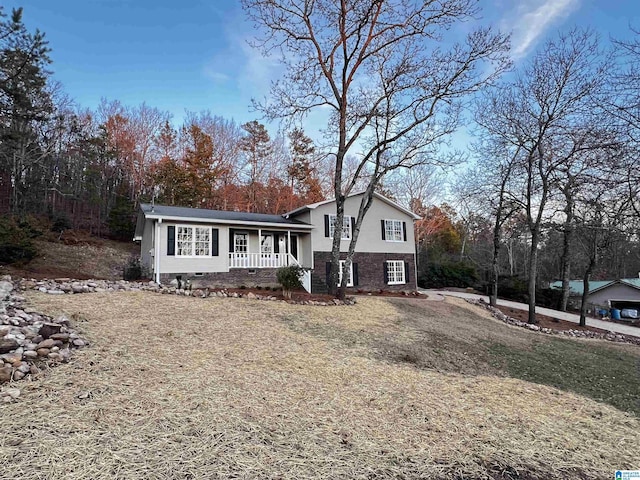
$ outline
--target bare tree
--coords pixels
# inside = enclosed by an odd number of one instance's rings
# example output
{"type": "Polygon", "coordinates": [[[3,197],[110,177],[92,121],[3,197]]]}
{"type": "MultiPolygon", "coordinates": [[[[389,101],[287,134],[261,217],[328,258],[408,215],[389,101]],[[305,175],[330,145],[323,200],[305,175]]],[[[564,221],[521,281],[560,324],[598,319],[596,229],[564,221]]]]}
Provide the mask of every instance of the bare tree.
{"type": "MultiPolygon", "coordinates": [[[[502,238],[503,226],[515,213],[521,209],[521,205],[512,196],[516,165],[520,153],[519,149],[512,150],[499,143],[491,142],[485,143],[481,142],[475,147],[476,153],[481,159],[481,166],[469,170],[457,183],[458,194],[463,202],[472,202],[478,210],[486,212],[486,216],[492,219],[492,242],[490,276],[491,280],[490,304],[495,307],[497,303],[498,289],[500,274],[500,253],[502,245],[502,238]]],[[[479,102],[476,117],[481,121],[482,103],[479,102]]]]}
{"type": "Polygon", "coordinates": [[[492,92],[487,99],[483,127],[488,134],[517,154],[517,169],[513,172],[520,179],[519,200],[525,214],[530,236],[530,249],[528,272],[529,322],[536,323],[535,311],[538,256],[543,227],[554,216],[548,209],[557,191],[557,173],[572,160],[597,147],[593,140],[576,133],[587,130],[584,125],[593,118],[593,100],[603,86],[608,65],[603,61],[597,38],[592,31],[575,29],[548,41],[516,76],[515,80],[504,85],[492,92]]]}
{"type": "MultiPolygon", "coordinates": [[[[352,192],[362,173],[368,178],[349,246],[343,273],[349,269],[362,221],[371,204],[376,186],[384,175],[396,169],[434,161],[437,147],[458,124],[461,99],[495,79],[509,65],[505,55],[509,45],[506,37],[487,28],[479,29],[469,34],[463,44],[445,42],[445,33],[462,21],[472,20],[477,11],[477,2],[473,0],[340,0],[242,0],[244,9],[264,35],[256,44],[267,54],[278,53],[285,68],[284,77],[273,85],[271,101],[255,105],[271,119],[300,119],[316,108],[327,108],[331,113],[326,132],[331,140],[335,164],[333,190],[336,201],[336,227],[332,249],[332,261],[329,289],[335,292],[339,276],[340,242],[346,196],[352,192]],[[343,174],[345,157],[361,148],[356,176],[346,183],[343,174]]],[[[347,278],[344,274],[337,296],[343,297],[347,278]]]]}

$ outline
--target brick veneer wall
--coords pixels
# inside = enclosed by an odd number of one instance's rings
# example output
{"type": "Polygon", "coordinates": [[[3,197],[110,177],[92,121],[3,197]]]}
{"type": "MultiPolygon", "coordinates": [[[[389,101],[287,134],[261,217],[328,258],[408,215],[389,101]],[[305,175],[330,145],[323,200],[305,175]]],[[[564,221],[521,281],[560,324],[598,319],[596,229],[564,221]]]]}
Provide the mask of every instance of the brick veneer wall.
{"type": "Polygon", "coordinates": [[[192,273],[182,273],[160,274],[160,280],[162,284],[168,283],[180,274],[182,281],[189,280],[193,288],[220,288],[224,287],[233,288],[237,288],[241,286],[252,287],[258,286],[267,287],[278,287],[277,276],[277,269],[271,268],[263,268],[259,269],[232,269],[227,272],[222,272],[204,273],[200,276],[196,276],[192,273]]]}
{"type": "MultiPolygon", "coordinates": [[[[396,291],[414,291],[417,287],[415,275],[415,255],[411,254],[369,253],[354,253],[353,262],[358,264],[358,284],[353,287],[347,288],[347,292],[354,292],[358,290],[369,291],[381,290],[396,291]],[[409,276],[407,283],[399,285],[389,285],[384,282],[384,263],[389,260],[401,260],[409,263],[409,276]]],[[[318,290],[324,287],[322,291],[326,292],[326,263],[331,261],[331,252],[321,252],[315,251],[314,256],[313,293],[322,293],[318,290]]],[[[342,253],[341,259],[346,258],[346,253],[342,253]]]]}

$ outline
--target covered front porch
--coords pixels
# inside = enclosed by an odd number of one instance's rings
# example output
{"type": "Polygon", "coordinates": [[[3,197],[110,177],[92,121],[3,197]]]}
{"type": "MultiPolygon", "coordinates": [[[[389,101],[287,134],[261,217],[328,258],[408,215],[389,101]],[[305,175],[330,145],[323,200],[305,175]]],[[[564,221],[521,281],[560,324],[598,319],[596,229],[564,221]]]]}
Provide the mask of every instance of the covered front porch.
{"type": "Polygon", "coordinates": [[[249,268],[253,269],[264,268],[278,268],[291,265],[303,266],[307,262],[306,256],[311,254],[305,255],[306,246],[310,241],[310,233],[288,230],[273,230],[261,229],[229,228],[229,249],[228,256],[230,269],[239,268],[249,268]]]}

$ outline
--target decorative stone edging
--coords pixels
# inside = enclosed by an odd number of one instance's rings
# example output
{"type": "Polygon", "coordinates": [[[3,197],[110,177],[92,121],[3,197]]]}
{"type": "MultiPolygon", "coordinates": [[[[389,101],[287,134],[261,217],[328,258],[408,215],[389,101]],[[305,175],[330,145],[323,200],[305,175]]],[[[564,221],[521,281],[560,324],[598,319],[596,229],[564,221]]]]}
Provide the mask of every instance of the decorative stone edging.
{"type": "MultiPolygon", "coordinates": [[[[43,368],[70,361],[72,350],[88,345],[88,341],[80,337],[66,316],[51,317],[24,306],[26,298],[16,293],[20,282],[13,282],[10,276],[4,276],[0,281],[0,384],[7,382],[20,380],[29,375],[36,376],[43,368]]],[[[0,400],[7,403],[16,399],[20,396],[20,389],[4,387],[0,391],[0,400]]]]}
{"type": "Polygon", "coordinates": [[[559,330],[541,327],[537,325],[521,321],[507,315],[498,309],[491,306],[482,299],[464,299],[469,303],[483,308],[489,311],[493,317],[507,324],[524,328],[544,334],[567,336],[577,338],[587,338],[600,339],[614,342],[640,345],[640,338],[631,336],[627,336],[613,332],[605,333],[596,332],[589,330],[559,330]]]}
{"type": "Polygon", "coordinates": [[[261,295],[250,292],[244,293],[230,292],[226,289],[180,289],[171,285],[160,285],[152,281],[148,282],[133,282],[122,280],[117,281],[97,280],[75,280],[67,278],[44,280],[20,280],[19,287],[25,290],[35,290],[52,295],[123,291],[146,291],[164,294],[171,294],[196,297],[197,298],[220,297],[241,298],[271,301],[281,301],[292,304],[321,306],[352,305],[356,303],[355,298],[349,296],[343,301],[336,299],[328,301],[306,300],[299,301],[289,300],[281,300],[274,296],[266,294],[261,295]]]}

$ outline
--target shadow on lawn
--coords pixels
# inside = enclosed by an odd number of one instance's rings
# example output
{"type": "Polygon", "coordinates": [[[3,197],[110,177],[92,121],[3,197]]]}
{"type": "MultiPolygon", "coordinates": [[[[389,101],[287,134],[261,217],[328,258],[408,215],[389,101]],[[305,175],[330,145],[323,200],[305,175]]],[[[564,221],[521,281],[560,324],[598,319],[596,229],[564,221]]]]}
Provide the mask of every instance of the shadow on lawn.
{"type": "Polygon", "coordinates": [[[640,348],[594,341],[562,339],[507,326],[476,314],[468,309],[446,303],[430,304],[410,299],[388,299],[396,308],[399,315],[389,319],[387,328],[353,330],[336,321],[311,321],[303,315],[281,319],[293,330],[322,338],[346,348],[357,349],[357,354],[371,356],[386,361],[410,364],[418,368],[467,375],[490,375],[507,376],[571,391],[611,405],[621,410],[640,415],[640,348]]]}

